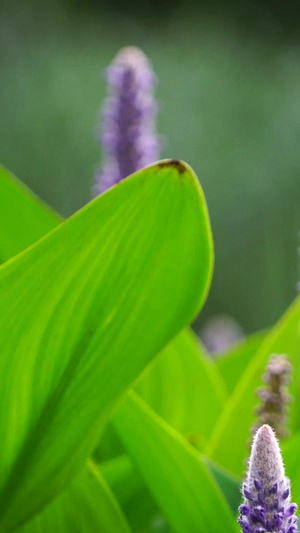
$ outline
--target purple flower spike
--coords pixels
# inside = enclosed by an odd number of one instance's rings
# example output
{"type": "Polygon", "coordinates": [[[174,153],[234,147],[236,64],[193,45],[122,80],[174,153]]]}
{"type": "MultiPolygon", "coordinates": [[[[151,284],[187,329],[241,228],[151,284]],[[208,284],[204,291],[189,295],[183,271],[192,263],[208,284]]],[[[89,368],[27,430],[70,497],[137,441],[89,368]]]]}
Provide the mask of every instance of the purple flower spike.
{"type": "Polygon", "coordinates": [[[244,502],[239,508],[240,514],[238,521],[242,529],[243,533],[296,533],[297,529],[297,518],[295,514],[298,505],[290,502],[291,496],[289,479],[285,475],[284,468],[279,446],[274,432],[270,426],[266,424],[258,429],[253,441],[246,481],[243,485],[244,502]]]}
{"type": "Polygon", "coordinates": [[[104,157],[104,163],[96,177],[95,192],[96,196],[136,171],[158,160],[160,147],[158,138],[155,132],[155,122],[157,111],[157,105],[153,97],[156,79],[148,60],[140,49],[133,47],[122,48],[107,71],[107,77],[109,93],[104,105],[102,130],[100,136],[100,141],[103,147],[104,157]]]}
{"type": "Polygon", "coordinates": [[[288,432],[286,428],[287,420],[288,405],[290,401],[290,397],[288,393],[288,386],[290,379],[291,369],[291,365],[286,356],[284,355],[272,354],[268,362],[265,373],[262,377],[265,382],[265,386],[257,390],[257,394],[261,400],[261,404],[257,406],[255,411],[258,416],[257,423],[252,429],[253,436],[258,428],[264,424],[270,425],[274,430],[279,439],[288,437],[288,432]]]}

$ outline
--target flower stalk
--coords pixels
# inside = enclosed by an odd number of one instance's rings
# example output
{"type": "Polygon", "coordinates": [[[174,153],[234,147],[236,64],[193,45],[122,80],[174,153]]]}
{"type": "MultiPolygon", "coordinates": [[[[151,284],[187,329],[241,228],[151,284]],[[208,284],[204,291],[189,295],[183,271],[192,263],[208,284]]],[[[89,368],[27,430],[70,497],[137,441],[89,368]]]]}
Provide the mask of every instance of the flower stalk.
{"type": "Polygon", "coordinates": [[[252,429],[252,433],[255,434],[257,430],[261,425],[266,424],[270,425],[275,432],[278,438],[282,439],[288,437],[288,432],[286,427],[287,421],[287,409],[291,398],[287,391],[290,380],[291,369],[291,365],[286,356],[282,355],[273,354],[270,358],[266,368],[266,371],[262,377],[266,385],[258,389],[257,394],[261,400],[261,403],[255,410],[258,417],[257,423],[252,429]]]}

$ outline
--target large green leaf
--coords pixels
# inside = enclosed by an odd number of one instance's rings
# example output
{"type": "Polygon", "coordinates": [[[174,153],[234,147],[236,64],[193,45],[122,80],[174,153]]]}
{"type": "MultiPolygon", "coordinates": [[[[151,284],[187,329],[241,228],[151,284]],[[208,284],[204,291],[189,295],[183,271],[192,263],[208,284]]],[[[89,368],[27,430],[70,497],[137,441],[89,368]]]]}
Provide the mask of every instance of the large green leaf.
{"type": "Polygon", "coordinates": [[[5,531],[19,524],[37,511],[67,483],[93,448],[101,430],[117,400],[148,363],[195,314],[206,296],[211,274],[211,236],[204,198],[195,177],[189,168],[178,162],[166,161],[138,173],[124,181],[94,201],[36,244],[0,268],[0,306],[5,311],[0,318],[0,377],[2,384],[0,391],[1,476],[0,489],[0,530],[5,531]]]}
{"type": "MultiPolygon", "coordinates": [[[[256,388],[261,385],[261,376],[271,353],[284,353],[288,355],[296,369],[295,379],[293,384],[294,388],[299,387],[299,364],[300,342],[299,324],[300,316],[300,298],[297,298],[293,304],[278,323],[267,336],[257,354],[247,368],[229,399],[221,416],[206,450],[206,454],[238,475],[244,471],[244,461],[248,453],[247,446],[250,436],[250,429],[254,419],[253,407],[257,404],[256,388]]],[[[299,405],[291,405],[295,412],[299,409],[299,405]]]]}
{"type": "Polygon", "coordinates": [[[88,467],[84,471],[71,482],[67,489],[52,502],[38,515],[23,527],[17,530],[21,533],[80,533],[107,532],[130,533],[130,529],[116,499],[115,499],[96,466],[89,460],[88,467]]]}
{"type": "Polygon", "coordinates": [[[219,533],[220,529],[228,533],[238,531],[235,520],[215,480],[198,452],[190,445],[172,428],[149,408],[146,403],[133,392],[127,394],[125,398],[115,415],[113,421],[129,453],[141,472],[148,486],[161,508],[167,520],[175,531],[179,533],[197,533],[201,531],[208,531],[212,533],[219,533]]]}
{"type": "Polygon", "coordinates": [[[218,355],[216,362],[217,367],[230,393],[232,392],[249,364],[261,345],[266,335],[266,332],[258,332],[243,339],[224,353],[218,355]]]}
{"type": "MultiPolygon", "coordinates": [[[[223,407],[227,397],[224,384],[213,361],[205,355],[205,350],[191,330],[186,329],[175,338],[155,361],[150,370],[145,375],[138,385],[137,390],[155,410],[173,426],[201,446],[210,434],[214,424],[223,407]],[[207,397],[210,402],[210,410],[206,408],[207,397]],[[157,394],[158,388],[161,393],[157,394]]],[[[60,219],[8,171],[0,167],[0,221],[3,229],[0,235],[0,248],[6,249],[2,259],[8,260],[16,252],[35,242],[36,239],[57,225],[60,219]],[[4,246],[6,242],[10,242],[10,248],[4,246]],[[9,210],[8,205],[12,206],[9,210]]],[[[118,451],[116,440],[108,427],[104,441],[101,445],[102,454],[106,442],[111,455],[115,447],[118,451]]],[[[105,456],[109,455],[105,447],[105,456]]]]}
{"type": "Polygon", "coordinates": [[[179,334],[160,354],[142,376],[135,388],[136,392],[164,419],[177,430],[200,447],[210,435],[227,399],[224,383],[214,363],[207,355],[196,337],[190,329],[184,329],[179,334]]]}
{"type": "Polygon", "coordinates": [[[43,236],[60,223],[61,218],[43,203],[29,190],[10,173],[4,168],[0,166],[0,262],[3,262],[20,252],[43,236]]]}

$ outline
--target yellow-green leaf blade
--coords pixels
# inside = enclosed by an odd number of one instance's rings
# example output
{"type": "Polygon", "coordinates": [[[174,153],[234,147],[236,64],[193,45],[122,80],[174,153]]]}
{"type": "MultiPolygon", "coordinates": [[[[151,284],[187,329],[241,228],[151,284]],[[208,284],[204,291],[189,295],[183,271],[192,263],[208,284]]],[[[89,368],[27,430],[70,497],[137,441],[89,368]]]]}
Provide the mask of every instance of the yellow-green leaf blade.
{"type": "Polygon", "coordinates": [[[104,480],[95,464],[88,460],[88,465],[80,475],[76,477],[64,491],[39,514],[32,520],[18,530],[21,533],[82,533],[107,532],[130,533],[130,529],[117,501],[104,480]]]}
{"type": "Polygon", "coordinates": [[[165,517],[175,531],[179,533],[197,533],[201,531],[208,531],[212,533],[217,533],[221,530],[229,533],[238,531],[235,520],[216,482],[200,456],[179,434],[152,411],[134,392],[127,394],[120,407],[113,418],[113,422],[129,453],[139,469],[153,495],[159,504],[165,517]]]}
{"type": "Polygon", "coordinates": [[[139,381],[135,388],[136,392],[163,418],[178,431],[195,442],[198,446],[202,446],[211,433],[227,399],[226,388],[215,364],[207,355],[196,337],[190,329],[186,328],[180,332],[155,360],[139,381]]]}
{"type": "Polygon", "coordinates": [[[232,392],[249,364],[261,345],[266,335],[266,332],[257,332],[243,339],[237,343],[227,351],[224,353],[218,354],[218,358],[216,360],[216,365],[230,393],[232,392]]]}
{"type": "Polygon", "coordinates": [[[0,527],[5,530],[17,525],[37,511],[67,483],[93,448],[100,432],[117,400],[148,363],[181,328],[192,319],[206,296],[211,275],[211,237],[205,202],[195,177],[188,167],[167,161],[138,173],[100,197],[33,246],[0,268],[0,305],[6,312],[0,316],[0,377],[5,385],[0,388],[0,428],[2,443],[0,462],[1,475],[0,490],[0,527]]]}
{"type": "Polygon", "coordinates": [[[133,531],[144,531],[157,511],[157,505],[145,484],[139,472],[127,455],[121,455],[115,458],[98,465],[102,475],[116,497],[133,531]]]}
{"type": "Polygon", "coordinates": [[[22,251],[57,226],[61,221],[60,217],[38,198],[9,172],[4,167],[0,166],[0,262],[3,262],[22,251]]]}

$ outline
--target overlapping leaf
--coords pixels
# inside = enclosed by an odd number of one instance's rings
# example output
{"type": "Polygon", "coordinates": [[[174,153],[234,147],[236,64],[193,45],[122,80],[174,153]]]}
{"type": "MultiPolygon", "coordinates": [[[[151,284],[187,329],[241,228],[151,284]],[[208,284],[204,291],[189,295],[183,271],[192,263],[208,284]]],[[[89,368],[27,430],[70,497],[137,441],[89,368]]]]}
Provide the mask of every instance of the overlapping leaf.
{"type": "Polygon", "coordinates": [[[216,360],[216,365],[226,385],[228,392],[231,393],[234,389],[249,364],[261,345],[266,335],[265,331],[253,334],[240,341],[224,353],[219,354],[219,356],[216,360]]]}
{"type": "MultiPolygon", "coordinates": [[[[224,382],[213,360],[208,357],[196,336],[189,328],[185,328],[177,335],[148,367],[136,384],[134,389],[157,413],[191,442],[199,448],[203,448],[227,400],[227,394],[224,382]]],[[[122,447],[113,427],[109,424],[95,453],[96,460],[105,460],[122,453],[122,447]]]]}
{"type": "Polygon", "coordinates": [[[230,507],[234,516],[236,516],[238,507],[241,502],[241,480],[235,476],[229,471],[213,461],[202,455],[204,462],[207,466],[211,472],[222,491],[222,492],[230,507]]]}
{"type": "Polygon", "coordinates": [[[181,533],[197,533],[201,531],[208,531],[212,533],[219,533],[221,529],[227,533],[238,531],[236,521],[215,480],[198,452],[183,439],[180,435],[149,408],[134,392],[127,394],[120,407],[114,417],[113,421],[129,453],[141,472],[148,486],[174,531],[181,533]]]}
{"type": "Polygon", "coordinates": [[[299,432],[288,441],[283,444],[283,457],[285,465],[286,471],[287,476],[291,479],[292,491],[292,501],[297,503],[298,507],[300,506],[300,447],[300,434],[299,432]]]}
{"type": "Polygon", "coordinates": [[[134,389],[155,411],[171,425],[197,445],[201,447],[209,436],[222,410],[227,399],[226,389],[223,381],[213,361],[209,359],[199,341],[190,329],[184,329],[162,352],[155,360],[134,389]]]}
{"type": "Polygon", "coordinates": [[[142,477],[137,469],[127,455],[125,454],[100,464],[99,467],[104,478],[117,498],[123,511],[126,516],[133,531],[144,531],[151,521],[152,517],[158,513],[157,505],[146,486],[142,477]]]}
{"type": "Polygon", "coordinates": [[[19,533],[77,533],[106,532],[130,533],[130,529],[117,501],[114,497],[97,468],[93,463],[89,462],[87,468],[71,482],[67,489],[51,503],[38,515],[23,527],[19,529],[19,533]]]}
{"type": "MultiPolygon", "coordinates": [[[[300,299],[299,296],[278,323],[269,333],[255,356],[238,383],[227,403],[213,434],[206,451],[209,456],[239,475],[244,471],[244,460],[248,453],[247,446],[250,436],[250,429],[254,419],[253,409],[258,400],[255,393],[257,387],[261,385],[261,377],[269,357],[273,353],[283,353],[288,355],[294,367],[295,372],[292,391],[299,390],[299,375],[300,335],[299,331],[300,311],[300,299]]],[[[292,405],[292,418],[295,427],[299,411],[299,406],[295,401],[292,405]]]]}
{"type": "MultiPolygon", "coordinates": [[[[152,497],[137,469],[127,455],[121,455],[99,465],[102,475],[116,496],[130,524],[134,531],[141,530],[157,510],[152,497]]],[[[241,480],[213,461],[202,455],[202,459],[212,474],[220,488],[232,511],[234,517],[236,516],[238,507],[241,502],[241,480]]]]}
{"type": "Polygon", "coordinates": [[[136,174],[102,196],[14,260],[0,268],[0,300],[2,312],[0,319],[0,374],[2,385],[0,391],[1,471],[0,494],[0,527],[2,531],[10,530],[38,510],[66,484],[92,449],[102,427],[119,397],[150,360],[196,313],[207,292],[211,268],[211,239],[205,203],[197,182],[190,169],[176,162],[165,162],[136,174]]]}
{"type": "Polygon", "coordinates": [[[10,173],[4,168],[0,166],[0,262],[4,262],[35,242],[59,224],[61,221],[60,217],[39,199],[10,173]]]}

